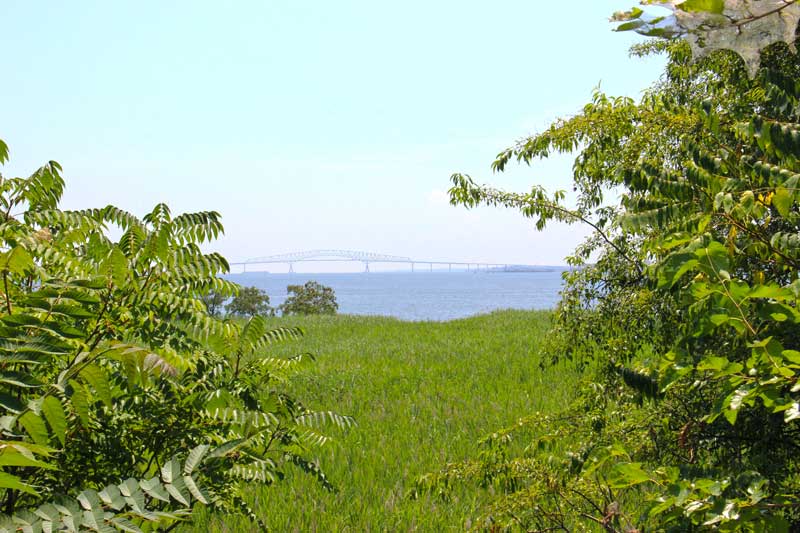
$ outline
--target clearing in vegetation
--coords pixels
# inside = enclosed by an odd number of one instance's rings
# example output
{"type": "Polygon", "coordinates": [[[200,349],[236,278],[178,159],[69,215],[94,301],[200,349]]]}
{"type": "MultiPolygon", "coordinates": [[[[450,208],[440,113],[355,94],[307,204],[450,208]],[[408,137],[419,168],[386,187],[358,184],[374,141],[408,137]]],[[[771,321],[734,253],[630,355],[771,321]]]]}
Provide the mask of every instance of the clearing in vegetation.
{"type": "MultiPolygon", "coordinates": [[[[448,462],[463,460],[477,453],[477,439],[534,411],[556,412],[570,402],[577,373],[563,365],[539,368],[539,349],[551,324],[549,311],[503,311],[450,322],[405,322],[386,317],[330,316],[274,318],[274,326],[301,326],[307,333],[301,341],[277,345],[271,355],[284,356],[309,351],[317,356],[317,362],[292,380],[290,391],[301,391],[309,407],[329,408],[355,417],[357,425],[324,448],[319,463],[339,492],[329,493],[310,476],[292,470],[285,481],[272,487],[254,487],[250,502],[258,515],[276,531],[448,531],[465,529],[465,521],[484,500],[485,492],[477,487],[458,490],[448,502],[429,494],[416,501],[406,497],[418,477],[448,462]]],[[[244,517],[209,514],[201,508],[193,530],[248,532],[252,526],[244,517]]]]}

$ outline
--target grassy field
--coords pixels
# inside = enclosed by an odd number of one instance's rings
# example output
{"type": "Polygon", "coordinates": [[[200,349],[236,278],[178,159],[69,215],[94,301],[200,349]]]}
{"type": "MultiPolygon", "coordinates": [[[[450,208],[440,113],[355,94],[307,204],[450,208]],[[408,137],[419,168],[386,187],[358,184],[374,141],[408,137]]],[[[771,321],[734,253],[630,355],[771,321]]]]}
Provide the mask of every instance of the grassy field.
{"type": "MultiPolygon", "coordinates": [[[[427,498],[414,502],[405,496],[417,476],[437,469],[445,462],[461,460],[475,454],[479,437],[513,422],[534,410],[553,411],[565,406],[571,396],[571,371],[561,368],[538,369],[538,350],[549,326],[548,312],[504,311],[451,322],[405,322],[389,318],[347,316],[276,319],[278,325],[301,325],[306,331],[305,339],[276,347],[279,354],[311,352],[319,357],[316,364],[293,381],[294,392],[310,406],[355,416],[358,425],[322,450],[319,457],[322,467],[340,491],[331,494],[302,472],[291,472],[283,482],[271,487],[254,487],[251,499],[255,509],[275,531],[298,532],[457,531],[465,529],[465,521],[486,496],[480,490],[464,489],[449,503],[427,498]]],[[[193,527],[194,531],[249,532],[254,528],[240,517],[211,516],[201,513],[193,527]]]]}

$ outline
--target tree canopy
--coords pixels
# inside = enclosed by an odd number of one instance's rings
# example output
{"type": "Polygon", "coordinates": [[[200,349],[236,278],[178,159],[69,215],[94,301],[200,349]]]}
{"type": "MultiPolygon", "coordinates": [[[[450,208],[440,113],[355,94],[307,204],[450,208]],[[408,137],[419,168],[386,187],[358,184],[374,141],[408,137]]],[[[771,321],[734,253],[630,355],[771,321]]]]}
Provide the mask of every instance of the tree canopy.
{"type": "MultiPolygon", "coordinates": [[[[692,55],[700,37],[718,30],[704,23],[686,29],[688,41],[654,41],[635,47],[636,54],[666,53],[670,59],[663,77],[638,101],[597,93],[581,112],[499,153],[492,167],[501,172],[512,160],[529,164],[556,152],[575,152],[573,185],[578,197],[574,206],[565,204],[566,194],[534,186],[528,193],[512,193],[477,184],[469,175],[454,174],[451,202],[469,207],[485,204],[517,208],[542,230],[551,220],[589,224],[595,232],[569,260],[580,268],[566,274],[566,286],[557,312],[549,350],[555,363],[567,360],[588,370],[575,403],[558,416],[534,415],[485,439],[481,456],[420,478],[418,490],[445,493],[456,480],[471,479],[500,491],[482,519],[487,527],[518,527],[524,530],[567,530],[592,522],[608,531],[656,530],[787,531],[800,527],[797,450],[800,446],[798,302],[800,139],[800,62],[793,52],[796,2],[715,2],[686,2],[674,4],[677,23],[717,14],[730,19],[741,5],[776,6],[774,13],[763,13],[738,28],[758,32],[758,21],[777,16],[791,24],[791,47],[770,30],[770,42],[742,39],[760,55],[756,71],[748,58],[714,49],[730,44],[706,37],[704,53],[692,55]],[[529,439],[525,456],[508,456],[511,437],[529,439]]],[[[644,21],[641,9],[617,18],[629,20],[621,29],[657,30],[664,21],[644,21]]]]}
{"type": "Polygon", "coordinates": [[[325,314],[334,314],[338,311],[338,306],[333,289],[322,285],[314,281],[309,281],[302,285],[289,285],[287,288],[289,295],[282,305],[279,307],[284,315],[302,315],[325,314]]]}
{"type": "Polygon", "coordinates": [[[274,315],[274,309],[269,305],[270,301],[269,297],[266,292],[256,287],[242,287],[226,306],[227,313],[232,316],[249,317],[260,315],[264,316],[269,315],[274,315]]]}

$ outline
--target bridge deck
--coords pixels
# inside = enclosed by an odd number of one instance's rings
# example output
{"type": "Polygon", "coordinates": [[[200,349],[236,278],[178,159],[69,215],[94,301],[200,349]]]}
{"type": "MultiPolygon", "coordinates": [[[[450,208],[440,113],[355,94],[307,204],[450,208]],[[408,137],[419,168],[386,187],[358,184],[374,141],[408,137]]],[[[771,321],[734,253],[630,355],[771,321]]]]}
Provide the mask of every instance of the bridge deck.
{"type": "Polygon", "coordinates": [[[346,250],[332,250],[328,249],[280,254],[254,258],[239,262],[231,262],[230,266],[242,266],[245,271],[248,265],[272,264],[289,264],[289,271],[293,272],[294,263],[317,262],[359,262],[365,264],[365,270],[369,272],[369,265],[379,263],[396,263],[409,264],[413,272],[416,264],[428,265],[432,271],[434,265],[447,265],[450,270],[453,266],[466,267],[468,271],[473,265],[476,270],[481,269],[542,269],[542,266],[517,264],[500,262],[470,261],[426,260],[413,259],[406,257],[369,252],[346,250]]]}

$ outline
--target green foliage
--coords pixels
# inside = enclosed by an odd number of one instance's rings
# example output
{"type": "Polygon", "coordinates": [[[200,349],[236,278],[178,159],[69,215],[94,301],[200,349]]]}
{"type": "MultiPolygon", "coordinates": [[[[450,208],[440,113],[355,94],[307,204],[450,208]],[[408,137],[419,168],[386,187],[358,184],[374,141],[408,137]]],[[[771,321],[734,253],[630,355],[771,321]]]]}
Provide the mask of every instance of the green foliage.
{"type": "MultiPolygon", "coordinates": [[[[175,215],[162,203],[140,219],[113,206],[66,212],[57,208],[64,186],[59,165],[51,161],[27,178],[0,178],[0,465],[0,504],[6,530],[48,530],[144,531],[185,521],[195,500],[219,511],[243,513],[255,525],[261,522],[244,501],[245,482],[271,483],[283,476],[286,467],[299,467],[330,488],[330,483],[309,454],[326,440],[321,433],[309,434],[309,421],[321,416],[343,428],[351,424],[350,418],[309,410],[283,390],[305,356],[280,359],[265,354],[271,343],[298,337],[298,329],[267,329],[262,319],[254,318],[245,323],[221,322],[210,315],[203,299],[213,292],[226,298],[237,293],[237,286],[219,276],[229,270],[226,260],[216,253],[203,253],[199,247],[223,232],[219,214],[213,211],[175,215]],[[112,226],[122,234],[116,243],[106,236],[112,226]]],[[[0,159],[7,160],[7,146],[1,144],[0,159]]]]}
{"type": "Polygon", "coordinates": [[[336,314],[338,306],[333,289],[322,285],[314,281],[309,281],[302,285],[288,285],[287,290],[289,295],[285,301],[279,307],[283,315],[302,315],[325,314],[336,314]]]}
{"type": "Polygon", "coordinates": [[[137,480],[130,478],[119,484],[108,485],[99,491],[90,489],[80,492],[74,500],[55,503],[47,503],[34,509],[0,521],[0,533],[22,530],[30,531],[112,531],[139,532],[185,519],[191,511],[192,502],[209,503],[210,497],[206,491],[198,487],[194,471],[208,451],[208,446],[199,446],[189,452],[186,462],[182,463],[174,457],[161,468],[160,474],[147,480],[137,480]]]}
{"type": "Polygon", "coordinates": [[[255,287],[242,287],[227,305],[226,310],[229,315],[241,317],[252,317],[258,315],[273,315],[275,311],[269,304],[269,296],[262,290],[255,287]]]}
{"type": "Polygon", "coordinates": [[[223,293],[211,290],[201,298],[206,307],[208,314],[213,317],[218,318],[222,315],[223,307],[227,298],[223,293]]]}
{"type": "Polygon", "coordinates": [[[554,220],[587,223],[596,231],[570,260],[580,268],[569,272],[548,348],[552,362],[565,358],[586,369],[588,378],[577,401],[558,417],[534,417],[520,426],[529,429],[525,454],[507,452],[505,435],[521,434],[518,428],[488,440],[479,459],[453,465],[420,480],[420,491],[447,494],[453,482],[467,481],[496,489],[499,497],[486,510],[481,523],[493,527],[541,530],[601,527],[608,531],[647,529],[682,531],[785,531],[800,527],[798,372],[799,241],[800,101],[798,57],[779,44],[762,50],[759,75],[751,79],[736,56],[718,53],[692,64],[685,42],[641,46],[636,53],[666,50],[670,59],[665,75],[638,103],[597,94],[581,113],[499,154],[494,166],[499,171],[513,158],[527,163],[558,151],[577,151],[574,173],[577,206],[564,206],[561,193],[550,195],[536,186],[530,194],[509,193],[477,185],[469,176],[453,175],[452,202],[470,207],[480,204],[509,206],[536,220],[539,228],[554,220]],[[617,205],[607,202],[608,191],[622,199],[617,205]],[[548,444],[557,438],[563,448],[554,451],[548,444]]]}

